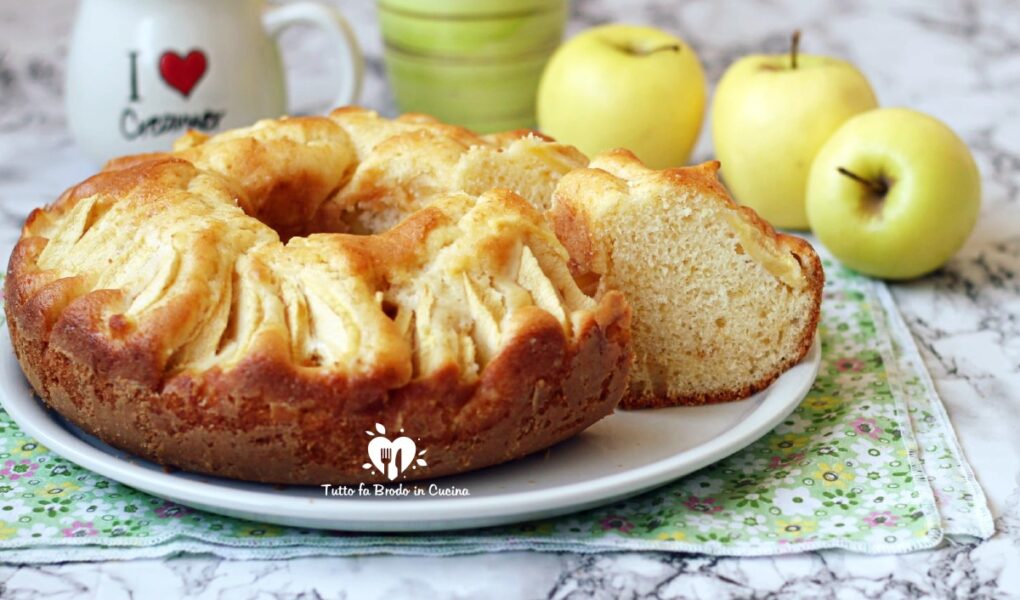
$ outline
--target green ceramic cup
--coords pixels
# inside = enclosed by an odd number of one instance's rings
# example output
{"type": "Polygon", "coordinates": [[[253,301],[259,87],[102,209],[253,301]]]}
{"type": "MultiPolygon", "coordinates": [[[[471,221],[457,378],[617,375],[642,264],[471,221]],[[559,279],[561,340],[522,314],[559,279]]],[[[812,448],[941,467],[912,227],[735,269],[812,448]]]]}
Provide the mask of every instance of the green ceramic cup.
{"type": "Polygon", "coordinates": [[[427,113],[447,122],[463,125],[482,133],[535,126],[535,95],[543,68],[562,38],[569,0],[380,0],[378,6],[384,44],[384,55],[390,83],[401,111],[427,113]]]}

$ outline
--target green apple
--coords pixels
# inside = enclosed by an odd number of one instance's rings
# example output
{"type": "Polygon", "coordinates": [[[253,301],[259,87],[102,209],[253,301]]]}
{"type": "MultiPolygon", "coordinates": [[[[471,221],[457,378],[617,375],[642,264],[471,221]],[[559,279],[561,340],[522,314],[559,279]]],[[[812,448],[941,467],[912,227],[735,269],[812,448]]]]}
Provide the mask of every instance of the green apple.
{"type": "Polygon", "coordinates": [[[591,155],[616,147],[628,148],[650,167],[657,168],[679,166],[686,162],[701,130],[706,102],[706,88],[704,72],[695,52],[679,38],[654,28],[622,25],[608,25],[591,29],[571,39],[556,51],[542,75],[537,96],[537,121],[542,131],[591,155]]]}
{"type": "Polygon", "coordinates": [[[920,112],[902,108],[888,108],[868,112],[848,120],[823,146],[812,165],[807,190],[807,210],[811,228],[822,243],[845,265],[864,274],[894,280],[910,279],[927,273],[941,266],[962,246],[975,225],[981,202],[981,182],[978,169],[966,144],[945,124],[920,112]]]}
{"type": "Polygon", "coordinates": [[[781,55],[753,55],[742,58],[728,68],[717,88],[712,107],[712,137],[717,157],[721,161],[723,179],[737,200],[751,207],[775,226],[805,230],[808,224],[805,209],[805,186],[811,164],[818,150],[838,127],[850,117],[877,106],[877,100],[866,78],[850,62],[828,57],[797,54],[797,37],[795,33],[792,53],[781,55]]]}

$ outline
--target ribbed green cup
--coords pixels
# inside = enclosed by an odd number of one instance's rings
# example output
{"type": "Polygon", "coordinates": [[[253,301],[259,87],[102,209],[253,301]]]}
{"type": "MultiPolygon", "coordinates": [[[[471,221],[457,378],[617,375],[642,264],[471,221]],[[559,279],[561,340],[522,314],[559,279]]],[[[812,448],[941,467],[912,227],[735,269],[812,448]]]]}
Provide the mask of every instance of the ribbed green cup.
{"type": "Polygon", "coordinates": [[[398,105],[402,111],[421,112],[483,132],[534,126],[535,94],[544,65],[561,40],[568,9],[568,0],[378,0],[379,12],[384,41],[387,71],[398,105]]]}

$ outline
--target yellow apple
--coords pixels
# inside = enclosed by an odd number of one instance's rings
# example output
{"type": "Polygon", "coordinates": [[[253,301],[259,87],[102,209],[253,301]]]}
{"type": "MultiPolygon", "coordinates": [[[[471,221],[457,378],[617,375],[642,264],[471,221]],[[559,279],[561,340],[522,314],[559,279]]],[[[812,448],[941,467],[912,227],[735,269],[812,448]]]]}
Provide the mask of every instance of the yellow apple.
{"type": "Polygon", "coordinates": [[[718,86],[712,106],[712,137],[717,157],[721,161],[723,179],[737,200],[753,208],[775,226],[804,230],[808,225],[805,209],[805,188],[809,170],[816,153],[834,131],[848,118],[877,106],[876,98],[866,78],[850,63],[835,58],[796,54],[797,38],[795,33],[793,52],[782,55],[753,55],[742,58],[728,68],[718,86]]]}
{"type": "Polygon", "coordinates": [[[539,85],[537,100],[537,121],[542,131],[591,155],[616,147],[628,148],[650,167],[663,168],[682,165],[686,162],[701,130],[706,102],[706,87],[703,69],[694,51],[680,39],[656,28],[621,25],[609,25],[591,29],[571,39],[557,50],[546,67],[539,85]]]}
{"type": "Polygon", "coordinates": [[[839,128],[823,146],[812,165],[807,190],[807,210],[811,227],[820,241],[845,265],[864,274],[890,279],[909,279],[925,274],[941,266],[962,246],[975,225],[980,206],[981,186],[979,171],[967,146],[950,128],[934,118],[910,109],[891,108],[871,111],[852,118],[839,128]]]}

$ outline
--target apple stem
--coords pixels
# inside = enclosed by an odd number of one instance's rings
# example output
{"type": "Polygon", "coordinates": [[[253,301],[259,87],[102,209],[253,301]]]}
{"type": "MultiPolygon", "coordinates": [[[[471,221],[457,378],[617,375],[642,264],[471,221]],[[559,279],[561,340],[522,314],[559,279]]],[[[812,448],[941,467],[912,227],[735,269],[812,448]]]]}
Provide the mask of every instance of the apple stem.
{"type": "Polygon", "coordinates": [[[869,188],[869,189],[875,196],[880,198],[885,196],[888,192],[889,189],[887,184],[884,180],[875,181],[867,179],[843,167],[838,167],[837,171],[841,174],[869,188]]]}
{"type": "Polygon", "coordinates": [[[798,65],[798,56],[801,34],[800,30],[795,30],[792,35],[791,42],[791,49],[790,53],[791,59],[791,69],[797,69],[798,65]]]}

